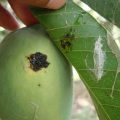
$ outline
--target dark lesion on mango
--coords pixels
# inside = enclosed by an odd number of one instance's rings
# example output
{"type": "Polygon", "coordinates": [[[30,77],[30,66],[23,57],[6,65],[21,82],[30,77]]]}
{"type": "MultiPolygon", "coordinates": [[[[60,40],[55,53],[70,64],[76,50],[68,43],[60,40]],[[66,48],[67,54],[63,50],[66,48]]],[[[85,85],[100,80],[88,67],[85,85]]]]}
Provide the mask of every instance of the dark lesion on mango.
{"type": "Polygon", "coordinates": [[[27,57],[29,61],[30,64],[30,68],[34,71],[38,71],[42,69],[43,68],[47,68],[49,65],[50,64],[47,60],[47,55],[44,54],[39,52],[35,52],[37,53],[32,54],[28,57],[27,57]]]}

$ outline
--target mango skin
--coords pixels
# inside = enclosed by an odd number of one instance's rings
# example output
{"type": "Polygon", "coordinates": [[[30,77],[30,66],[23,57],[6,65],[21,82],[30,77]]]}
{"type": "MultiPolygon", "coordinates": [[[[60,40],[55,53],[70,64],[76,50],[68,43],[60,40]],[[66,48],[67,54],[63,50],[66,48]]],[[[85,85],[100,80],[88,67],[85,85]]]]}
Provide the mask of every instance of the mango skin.
{"type": "Polygon", "coordinates": [[[39,25],[35,25],[28,28],[24,28],[10,34],[6,37],[0,45],[0,120],[70,120],[71,116],[72,100],[72,91],[73,87],[72,78],[72,73],[71,66],[65,58],[55,46],[44,31],[39,25]],[[36,53],[34,52],[39,52],[43,53],[47,55],[47,61],[50,63],[48,67],[40,70],[36,72],[31,69],[29,61],[27,57],[31,54],[36,53]]]}

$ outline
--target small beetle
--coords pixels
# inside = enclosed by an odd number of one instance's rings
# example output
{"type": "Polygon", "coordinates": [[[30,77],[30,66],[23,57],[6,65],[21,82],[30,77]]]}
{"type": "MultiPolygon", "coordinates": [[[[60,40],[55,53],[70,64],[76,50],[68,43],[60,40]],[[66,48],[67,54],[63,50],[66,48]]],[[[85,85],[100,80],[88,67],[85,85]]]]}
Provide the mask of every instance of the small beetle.
{"type": "Polygon", "coordinates": [[[69,51],[71,49],[72,43],[71,44],[72,40],[76,37],[75,36],[73,33],[72,27],[69,32],[63,36],[64,37],[60,40],[60,44],[62,48],[66,51],[69,51]]]}

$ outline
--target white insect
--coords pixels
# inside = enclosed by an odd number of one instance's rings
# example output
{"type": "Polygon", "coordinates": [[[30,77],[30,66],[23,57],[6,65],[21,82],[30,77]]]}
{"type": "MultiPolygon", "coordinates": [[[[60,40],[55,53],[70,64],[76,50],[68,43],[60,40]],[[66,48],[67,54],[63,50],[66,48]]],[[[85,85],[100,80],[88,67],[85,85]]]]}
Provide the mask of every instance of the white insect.
{"type": "Polygon", "coordinates": [[[102,41],[102,37],[101,39],[100,35],[95,43],[94,53],[93,57],[94,61],[94,70],[93,71],[98,81],[99,80],[102,78],[104,72],[103,68],[104,70],[104,66],[105,60],[106,55],[102,48],[103,46],[102,41]]]}
{"type": "Polygon", "coordinates": [[[102,26],[107,32],[107,41],[109,46],[112,51],[112,52],[116,57],[118,64],[118,66],[116,70],[116,74],[114,78],[112,87],[110,96],[113,98],[113,94],[114,92],[115,86],[117,79],[118,73],[120,73],[120,28],[119,28],[115,25],[107,20],[91,8],[86,4],[80,0],[73,0],[74,3],[80,7],[85,11],[91,15],[101,26],[102,24],[102,26]]]}

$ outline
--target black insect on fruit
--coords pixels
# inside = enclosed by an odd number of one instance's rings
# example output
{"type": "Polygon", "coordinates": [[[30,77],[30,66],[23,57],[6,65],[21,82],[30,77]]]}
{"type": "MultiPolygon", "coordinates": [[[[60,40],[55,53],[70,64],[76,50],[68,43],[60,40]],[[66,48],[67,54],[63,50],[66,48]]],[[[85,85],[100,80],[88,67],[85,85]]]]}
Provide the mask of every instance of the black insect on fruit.
{"type": "Polygon", "coordinates": [[[30,64],[30,68],[34,70],[35,71],[37,71],[43,68],[47,68],[49,64],[47,61],[47,56],[46,55],[39,52],[34,53],[36,54],[31,54],[30,57],[28,57],[30,64]]]}
{"type": "Polygon", "coordinates": [[[74,32],[73,34],[73,29],[71,28],[68,33],[64,35],[60,42],[61,47],[66,51],[69,51],[71,49],[72,45],[72,41],[75,37],[74,32]]]}

